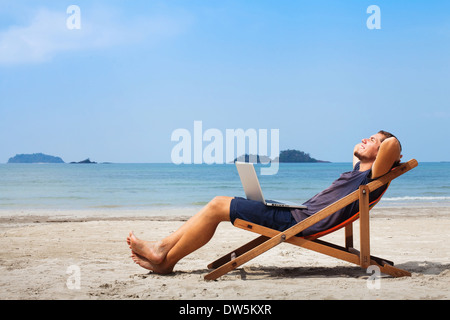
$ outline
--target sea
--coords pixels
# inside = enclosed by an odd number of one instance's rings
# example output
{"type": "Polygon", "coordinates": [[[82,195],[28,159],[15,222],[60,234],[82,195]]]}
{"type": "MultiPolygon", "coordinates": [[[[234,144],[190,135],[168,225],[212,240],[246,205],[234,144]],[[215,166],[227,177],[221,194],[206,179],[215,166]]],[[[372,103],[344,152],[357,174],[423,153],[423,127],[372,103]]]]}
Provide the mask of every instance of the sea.
{"type": "MultiPolygon", "coordinates": [[[[73,211],[115,216],[128,215],[177,215],[198,210],[217,195],[245,197],[236,168],[233,164],[184,164],[178,165],[170,163],[126,164],[100,163],[98,164],[0,164],[0,215],[40,212],[69,212],[73,211]]],[[[351,170],[351,163],[280,163],[278,173],[274,175],[261,175],[259,170],[263,165],[255,165],[264,195],[268,199],[282,199],[302,203],[330,185],[341,173],[351,170]]],[[[378,205],[387,207],[450,206],[450,162],[424,162],[414,169],[394,180],[386,193],[378,205]]]]}

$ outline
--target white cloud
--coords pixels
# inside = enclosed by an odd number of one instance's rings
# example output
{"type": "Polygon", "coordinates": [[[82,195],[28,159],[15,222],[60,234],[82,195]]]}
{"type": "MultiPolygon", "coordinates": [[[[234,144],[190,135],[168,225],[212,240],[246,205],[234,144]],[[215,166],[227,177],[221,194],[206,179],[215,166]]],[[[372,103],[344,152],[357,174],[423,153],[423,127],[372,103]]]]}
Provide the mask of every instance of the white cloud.
{"type": "Polygon", "coordinates": [[[190,23],[190,19],[184,14],[171,17],[166,15],[147,17],[131,17],[127,20],[123,18],[114,10],[105,8],[86,11],[81,8],[81,29],[68,30],[66,22],[70,15],[64,11],[60,12],[43,9],[38,10],[27,26],[11,26],[6,30],[0,32],[0,65],[11,65],[46,62],[50,60],[58,54],[72,51],[98,49],[143,42],[150,43],[182,33],[186,27],[190,23]]]}

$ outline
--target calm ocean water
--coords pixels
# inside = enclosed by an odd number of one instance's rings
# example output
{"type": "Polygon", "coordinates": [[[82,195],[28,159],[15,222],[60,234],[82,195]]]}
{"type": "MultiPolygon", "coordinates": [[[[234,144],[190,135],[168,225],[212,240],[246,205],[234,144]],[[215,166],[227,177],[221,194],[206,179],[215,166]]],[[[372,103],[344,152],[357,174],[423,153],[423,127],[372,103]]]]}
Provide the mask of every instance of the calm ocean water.
{"type": "MultiPolygon", "coordinates": [[[[148,210],[201,207],[216,195],[237,196],[244,196],[240,180],[234,165],[185,165],[163,164],[97,164],[93,165],[67,164],[0,164],[0,212],[35,210],[93,210],[104,209],[104,212],[125,210],[148,210]]],[[[271,176],[261,176],[256,165],[262,187],[266,198],[280,199],[303,202],[330,185],[342,172],[351,170],[351,163],[286,164],[282,162],[278,174],[271,176]]],[[[406,206],[417,205],[450,206],[450,163],[419,163],[418,167],[395,180],[378,206],[406,206]]]]}

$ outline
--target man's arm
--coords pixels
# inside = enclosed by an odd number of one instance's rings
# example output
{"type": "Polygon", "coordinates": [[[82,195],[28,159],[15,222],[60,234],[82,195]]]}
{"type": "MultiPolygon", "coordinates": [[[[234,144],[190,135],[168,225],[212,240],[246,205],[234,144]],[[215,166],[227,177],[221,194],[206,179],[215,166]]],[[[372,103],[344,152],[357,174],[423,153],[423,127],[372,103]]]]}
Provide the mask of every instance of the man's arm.
{"type": "Polygon", "coordinates": [[[375,179],[385,174],[390,171],[393,165],[401,159],[401,149],[399,141],[395,137],[391,137],[384,140],[381,144],[375,161],[372,167],[372,179],[375,179]]]}

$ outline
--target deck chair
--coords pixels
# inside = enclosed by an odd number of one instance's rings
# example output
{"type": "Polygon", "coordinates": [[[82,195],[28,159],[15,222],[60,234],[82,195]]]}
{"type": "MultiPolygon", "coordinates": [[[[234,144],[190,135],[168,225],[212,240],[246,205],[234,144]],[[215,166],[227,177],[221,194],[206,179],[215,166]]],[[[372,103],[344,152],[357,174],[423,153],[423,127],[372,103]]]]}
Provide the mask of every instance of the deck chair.
{"type": "Polygon", "coordinates": [[[365,269],[372,265],[377,266],[382,273],[395,277],[412,276],[409,272],[395,267],[392,261],[370,255],[370,236],[369,211],[379,199],[369,204],[369,193],[389,183],[394,179],[417,166],[418,162],[413,159],[400,165],[381,177],[365,185],[360,186],[360,188],[290,228],[282,232],[236,218],[234,226],[260,234],[257,238],[209,264],[208,268],[213,270],[204,276],[205,280],[215,280],[220,277],[283,242],[288,243],[324,254],[358,265],[365,269]],[[296,237],[297,234],[332,214],[359,199],[359,212],[349,219],[341,224],[323,232],[309,237],[296,237]],[[345,228],[345,247],[317,239],[341,228],[345,228]],[[360,218],[360,251],[353,247],[353,222],[360,218]]]}

